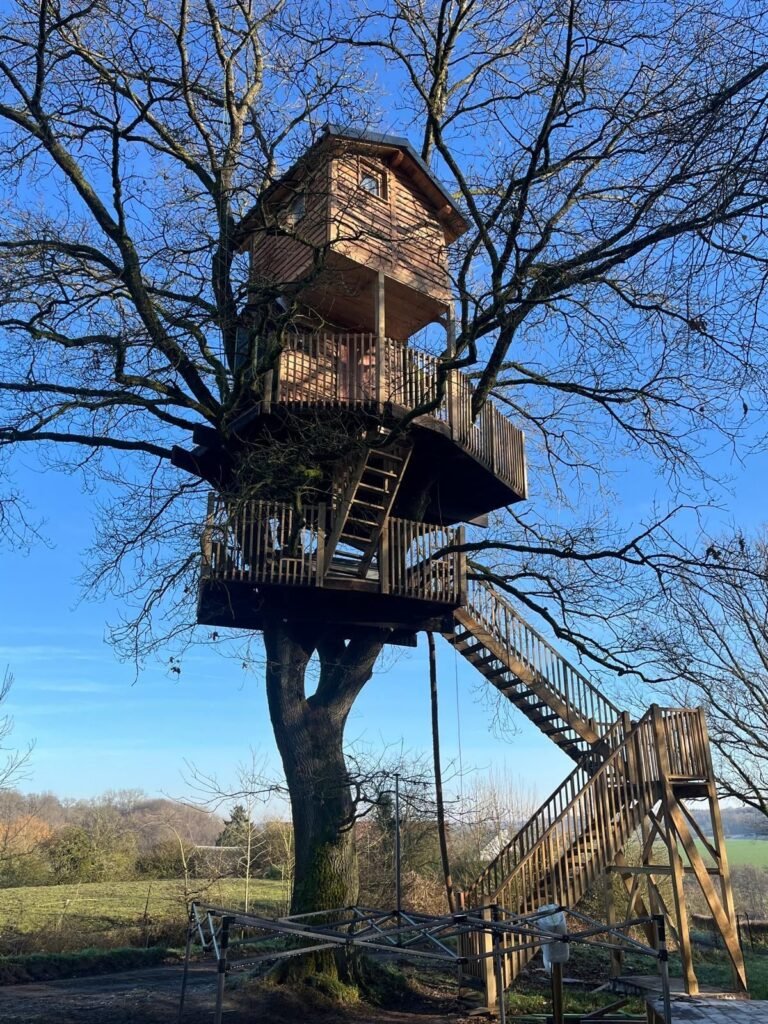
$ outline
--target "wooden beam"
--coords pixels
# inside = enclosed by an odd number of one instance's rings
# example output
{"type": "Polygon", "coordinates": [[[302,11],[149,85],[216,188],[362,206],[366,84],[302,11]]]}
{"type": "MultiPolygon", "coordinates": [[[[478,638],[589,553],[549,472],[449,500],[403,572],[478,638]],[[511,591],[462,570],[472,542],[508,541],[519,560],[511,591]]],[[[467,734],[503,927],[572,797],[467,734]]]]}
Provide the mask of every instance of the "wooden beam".
{"type": "MultiPolygon", "coordinates": [[[[725,838],[717,792],[706,718],[704,710],[699,707],[700,726],[707,768],[708,802],[712,827],[715,857],[720,872],[722,902],[728,919],[735,923],[737,942],[738,940],[738,918],[735,911],[729,865],[727,857],[725,838]]],[[[736,988],[741,982],[745,983],[743,956],[740,969],[734,965],[733,975],[736,988]]]]}
{"type": "Polygon", "coordinates": [[[378,271],[375,283],[375,400],[378,407],[383,404],[384,394],[384,360],[386,329],[386,290],[385,277],[383,271],[378,271]]]}
{"type": "Polygon", "coordinates": [[[713,917],[722,937],[733,967],[739,989],[743,991],[747,991],[747,982],[743,959],[734,920],[729,918],[717,893],[702,858],[701,854],[691,833],[684,815],[675,801],[670,806],[671,821],[682,843],[713,917]]]}
{"type": "Polygon", "coordinates": [[[651,709],[656,751],[658,761],[661,789],[663,823],[666,827],[663,836],[669,852],[673,895],[677,922],[679,951],[681,956],[684,983],[686,991],[689,995],[696,995],[698,991],[698,983],[693,965],[692,946],[683,883],[682,864],[675,835],[671,832],[672,822],[672,810],[675,800],[669,780],[670,772],[670,762],[665,725],[660,707],[654,703],[651,709]]]}

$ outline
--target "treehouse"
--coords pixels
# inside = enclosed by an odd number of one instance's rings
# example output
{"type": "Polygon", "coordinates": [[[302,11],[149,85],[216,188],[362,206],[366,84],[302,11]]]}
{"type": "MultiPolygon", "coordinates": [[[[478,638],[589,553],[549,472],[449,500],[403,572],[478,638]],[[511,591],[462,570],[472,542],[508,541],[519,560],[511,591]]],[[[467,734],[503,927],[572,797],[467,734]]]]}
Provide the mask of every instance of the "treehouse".
{"type": "MultiPolygon", "coordinates": [[[[198,622],[259,630],[276,621],[299,623],[350,638],[361,626],[387,629],[389,644],[415,644],[419,630],[441,631],[453,648],[575,764],[572,773],[490,863],[464,898],[465,906],[487,915],[491,904],[526,915],[544,904],[575,905],[602,874],[613,872],[628,895],[628,918],[663,911],[679,949],[686,992],[697,991],[683,884],[696,880],[731,963],[735,992],[746,987],[705,720],[697,710],[653,707],[636,723],[536,632],[495,588],[467,574],[463,523],[527,497],[524,438],[492,401],[473,414],[471,380],[446,363],[453,349],[448,248],[467,227],[453,200],[403,139],[328,129],[246,218],[241,246],[250,253],[252,301],[243,319],[241,343],[229,354],[233,367],[253,380],[253,399],[228,425],[227,448],[212,429],[198,431],[194,452],[175,452],[176,463],[215,485],[203,534],[198,622]],[[291,477],[291,460],[317,465],[311,486],[280,499],[235,500],[235,458],[252,456],[266,474],[273,449],[290,453],[270,478],[291,477]],[[414,335],[433,322],[445,330],[444,357],[414,345],[414,335]],[[704,830],[683,804],[687,798],[706,800],[711,824],[704,830]],[[622,851],[639,832],[642,864],[630,866],[622,851]],[[263,315],[268,295],[276,296],[272,323],[263,315]]],[[[471,966],[490,992],[498,979],[509,984],[535,952],[524,937],[506,934],[502,979],[494,974],[488,948],[464,944],[471,966]]]]}
{"type": "Polygon", "coordinates": [[[461,604],[466,581],[461,524],[525,498],[527,489],[523,433],[490,401],[474,416],[470,378],[447,365],[454,344],[448,248],[468,227],[455,202],[403,138],[328,128],[246,216],[239,243],[249,255],[251,295],[231,362],[258,382],[252,402],[232,422],[226,451],[211,429],[200,429],[194,453],[180,453],[223,492],[231,491],[233,449],[258,451],[266,440],[293,452],[326,433],[344,441],[339,457],[318,470],[313,492],[300,511],[289,502],[253,501],[237,507],[222,501],[212,503],[205,538],[205,564],[200,603],[200,622],[260,629],[266,614],[355,627],[374,624],[391,627],[393,642],[414,642],[418,629],[451,629],[452,610],[461,604]],[[433,323],[442,334],[442,356],[412,345],[413,336],[433,323]],[[264,320],[265,296],[276,296],[271,317],[264,320]]]}

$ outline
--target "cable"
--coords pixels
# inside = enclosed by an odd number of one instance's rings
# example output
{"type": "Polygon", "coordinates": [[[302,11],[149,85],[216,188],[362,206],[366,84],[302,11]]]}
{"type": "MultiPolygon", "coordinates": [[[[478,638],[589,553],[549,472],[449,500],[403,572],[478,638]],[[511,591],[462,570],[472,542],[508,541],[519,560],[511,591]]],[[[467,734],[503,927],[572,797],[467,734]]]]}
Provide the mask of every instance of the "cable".
{"type": "Polygon", "coordinates": [[[455,692],[457,731],[458,752],[459,764],[459,778],[460,798],[462,805],[464,800],[463,783],[463,763],[460,708],[459,693],[458,664],[458,655],[454,646],[455,692]]]}

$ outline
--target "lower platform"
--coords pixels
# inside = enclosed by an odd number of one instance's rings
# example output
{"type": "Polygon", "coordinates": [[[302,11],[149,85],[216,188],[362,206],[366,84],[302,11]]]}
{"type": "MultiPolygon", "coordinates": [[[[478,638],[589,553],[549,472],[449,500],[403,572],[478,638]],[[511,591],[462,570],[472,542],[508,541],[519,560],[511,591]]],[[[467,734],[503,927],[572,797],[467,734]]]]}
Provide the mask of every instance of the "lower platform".
{"type": "Polygon", "coordinates": [[[444,603],[389,594],[344,588],[256,584],[250,581],[218,580],[204,577],[199,586],[197,621],[203,625],[262,631],[267,623],[281,620],[316,625],[320,630],[331,626],[341,630],[348,639],[360,628],[377,627],[392,630],[386,642],[399,645],[415,646],[418,631],[454,632],[455,624],[452,608],[444,603]]]}

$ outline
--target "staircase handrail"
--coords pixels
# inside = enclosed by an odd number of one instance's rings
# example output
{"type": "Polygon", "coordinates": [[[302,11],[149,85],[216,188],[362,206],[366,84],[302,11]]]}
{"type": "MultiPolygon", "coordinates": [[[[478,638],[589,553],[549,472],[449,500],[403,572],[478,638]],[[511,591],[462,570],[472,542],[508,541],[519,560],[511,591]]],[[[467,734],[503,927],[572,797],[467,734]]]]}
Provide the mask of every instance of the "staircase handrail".
{"type": "Polygon", "coordinates": [[[481,579],[471,579],[468,583],[466,608],[481,625],[485,626],[498,642],[512,650],[527,667],[577,716],[592,723],[598,735],[607,735],[621,715],[620,709],[528,623],[520,613],[491,585],[481,579]],[[498,608],[502,608],[505,619],[504,629],[499,623],[498,608]],[[486,609],[490,600],[491,610],[486,609]]]}
{"type": "MultiPolygon", "coordinates": [[[[578,764],[556,790],[545,800],[507,843],[486,866],[473,884],[469,892],[475,894],[479,892],[489,897],[501,886],[498,882],[499,875],[506,876],[559,818],[568,808],[594,775],[594,770],[578,764]],[[563,794],[568,794],[567,801],[563,802],[563,794]]],[[[612,748],[621,745],[626,737],[623,718],[619,718],[606,736],[612,748]],[[617,742],[617,737],[621,732],[622,739],[617,742]]]]}
{"type": "MultiPolygon", "coordinates": [[[[629,732],[621,745],[615,748],[583,788],[542,835],[537,844],[528,851],[505,881],[493,895],[495,900],[516,874],[520,873],[536,853],[537,847],[541,847],[554,836],[558,827],[569,819],[573,820],[577,816],[574,812],[584,807],[593,790],[602,789],[602,795],[606,797],[606,807],[615,816],[620,812],[628,813],[631,801],[612,794],[606,785],[610,774],[619,762],[624,767],[624,754],[632,756],[636,762],[645,762],[645,768],[633,768],[634,782],[629,780],[625,771],[615,776],[624,780],[625,787],[631,788],[636,808],[640,800],[640,794],[646,794],[643,803],[644,812],[651,808],[656,798],[655,787],[661,777],[653,723],[654,711],[652,707],[629,732]]],[[[616,851],[624,846],[624,841],[616,841],[614,850],[605,843],[598,844],[601,860],[604,866],[610,863],[616,851]]],[[[586,833],[578,832],[572,845],[562,851],[565,858],[572,853],[586,833]]],[[[594,815],[594,806],[600,806],[600,801],[595,801],[591,808],[587,807],[587,816],[594,815]]]]}
{"type": "MultiPolygon", "coordinates": [[[[619,745],[613,749],[607,759],[603,762],[570,802],[550,824],[531,847],[513,867],[509,875],[490,895],[494,902],[498,901],[500,895],[516,875],[520,873],[536,852],[548,839],[552,838],[560,825],[577,816],[573,813],[583,807],[590,792],[604,785],[609,775],[628,752],[647,762],[650,754],[650,772],[641,770],[638,777],[632,784],[636,794],[658,780],[659,769],[654,740],[653,725],[653,708],[649,710],[630,730],[619,745]]],[[[615,811],[627,808],[627,801],[618,801],[615,805],[615,811]]],[[[600,848],[604,859],[613,856],[607,848],[600,848]]],[[[567,855],[573,847],[563,850],[563,854],[567,855]]]]}

